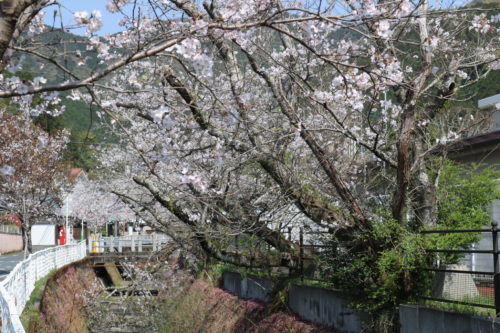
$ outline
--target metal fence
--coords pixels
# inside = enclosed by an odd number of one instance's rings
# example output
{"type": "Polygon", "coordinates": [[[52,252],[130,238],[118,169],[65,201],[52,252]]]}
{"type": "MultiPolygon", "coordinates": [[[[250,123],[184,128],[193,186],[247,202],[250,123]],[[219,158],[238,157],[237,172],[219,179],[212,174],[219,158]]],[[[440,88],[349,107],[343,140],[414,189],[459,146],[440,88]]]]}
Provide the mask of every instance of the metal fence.
{"type": "Polygon", "coordinates": [[[89,245],[88,243],[89,252],[94,254],[99,253],[115,252],[119,253],[126,252],[138,252],[157,251],[164,247],[167,243],[171,241],[170,237],[163,235],[154,235],[138,235],[114,237],[93,237],[88,239],[89,245]]]}
{"type": "MultiPolygon", "coordinates": [[[[498,316],[500,312],[500,268],[498,258],[500,253],[498,236],[500,229],[495,226],[488,229],[442,230],[434,230],[422,231],[422,235],[439,234],[461,234],[467,236],[472,236],[480,234],[490,236],[491,240],[486,237],[481,237],[479,243],[471,244],[470,248],[448,249],[444,248],[427,249],[428,254],[436,254],[436,261],[428,267],[421,267],[417,269],[430,271],[432,282],[431,287],[426,295],[419,295],[421,299],[433,301],[458,304],[495,310],[498,316]],[[455,264],[451,265],[442,265],[447,260],[441,260],[448,256],[454,256],[455,264]],[[480,259],[481,263],[474,262],[480,259]]],[[[318,281],[332,283],[322,277],[325,273],[324,268],[318,260],[333,255],[331,252],[335,245],[328,241],[332,233],[331,231],[310,231],[299,227],[297,252],[288,254],[290,259],[288,277],[297,277],[302,280],[318,281]]],[[[288,240],[292,241],[292,228],[288,228],[288,240]]],[[[297,242],[297,233],[293,233],[297,242]]],[[[287,273],[281,272],[276,272],[282,275],[287,273]]],[[[326,277],[330,273],[326,272],[326,277]]]]}
{"type": "Polygon", "coordinates": [[[319,276],[320,270],[318,269],[316,259],[321,256],[323,252],[333,248],[333,245],[326,244],[325,240],[321,238],[325,235],[331,235],[332,231],[305,231],[302,227],[299,230],[299,254],[297,264],[297,272],[302,281],[306,278],[310,280],[325,282],[330,282],[323,279],[319,276]]]}
{"type": "Polygon", "coordinates": [[[0,224],[0,233],[15,234],[21,234],[21,228],[15,225],[4,224],[0,224]]]}
{"type": "Polygon", "coordinates": [[[1,328],[2,333],[24,333],[25,331],[20,320],[20,316],[35,287],[35,282],[46,275],[52,270],[82,259],[86,256],[86,246],[85,242],[72,245],[67,245],[49,248],[32,254],[25,260],[16,265],[14,269],[0,285],[1,328]]]}
{"type": "Polygon", "coordinates": [[[434,301],[465,305],[476,307],[495,309],[496,315],[500,314],[500,275],[498,258],[499,254],[498,237],[499,229],[495,226],[489,229],[440,230],[430,230],[420,232],[423,234],[437,234],[441,235],[448,234],[491,234],[491,240],[489,249],[471,247],[466,249],[428,249],[427,252],[438,254],[438,259],[434,267],[425,269],[431,271],[433,275],[433,284],[428,296],[421,296],[422,299],[434,301]],[[439,257],[443,255],[453,255],[461,257],[458,263],[453,265],[439,265],[439,257]],[[483,262],[489,263],[476,270],[474,258],[482,255],[483,262]]]}
{"type": "MultiPolygon", "coordinates": [[[[491,236],[491,241],[486,237],[482,237],[480,243],[472,244],[471,248],[455,249],[427,249],[428,253],[438,254],[436,264],[421,269],[431,271],[432,286],[427,295],[421,295],[421,299],[490,309],[494,309],[498,316],[500,312],[500,275],[499,256],[500,252],[499,239],[500,228],[496,226],[486,229],[442,230],[429,230],[420,232],[424,234],[460,234],[471,235],[478,234],[491,236]],[[444,265],[440,264],[439,256],[455,256],[456,264],[450,265],[444,265]],[[482,264],[474,263],[480,259],[482,264]]],[[[304,279],[327,282],[321,278],[321,269],[316,261],[317,258],[325,255],[325,251],[332,249],[333,245],[324,242],[321,235],[329,235],[331,231],[306,231],[300,227],[299,234],[299,254],[295,266],[295,274],[290,274],[304,279]]]]}

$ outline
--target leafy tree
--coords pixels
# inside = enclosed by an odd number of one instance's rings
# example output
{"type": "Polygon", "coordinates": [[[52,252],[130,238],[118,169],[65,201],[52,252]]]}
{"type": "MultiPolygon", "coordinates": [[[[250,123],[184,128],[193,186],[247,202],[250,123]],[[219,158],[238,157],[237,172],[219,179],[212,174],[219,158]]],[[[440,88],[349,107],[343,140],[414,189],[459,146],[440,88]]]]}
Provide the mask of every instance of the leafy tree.
{"type": "MultiPolygon", "coordinates": [[[[456,264],[462,256],[455,254],[430,255],[425,249],[453,249],[466,248],[481,238],[479,233],[422,234],[416,233],[407,226],[403,226],[390,217],[390,212],[380,213],[387,217],[378,221],[370,234],[360,236],[365,242],[376,238],[380,245],[378,256],[365,252],[351,251],[345,244],[331,237],[321,240],[332,247],[320,254],[316,265],[321,272],[321,277],[332,282],[334,286],[347,291],[354,297],[353,305],[357,308],[377,315],[381,320],[377,324],[381,325],[393,321],[394,309],[403,302],[418,301],[417,296],[429,295],[432,280],[429,272],[422,269],[434,264],[438,258],[441,264],[456,264]]],[[[496,188],[499,182],[500,170],[477,165],[460,165],[446,159],[439,169],[438,208],[437,229],[481,229],[489,226],[491,221],[488,210],[493,200],[500,198],[500,191],[496,188]]],[[[377,330],[382,330],[382,327],[373,327],[377,330]]]]}
{"type": "Polygon", "coordinates": [[[61,117],[55,117],[49,114],[45,113],[44,113],[33,119],[33,123],[40,128],[51,135],[53,135],[59,132],[65,128],[65,127],[61,119],[61,117]]]}
{"type": "Polygon", "coordinates": [[[0,200],[6,204],[9,213],[16,215],[21,220],[23,234],[25,254],[32,253],[31,238],[31,226],[40,221],[46,222],[49,217],[53,216],[59,205],[59,196],[64,176],[60,166],[60,160],[66,141],[64,132],[51,136],[31,123],[29,118],[11,115],[0,112],[0,200]]]}

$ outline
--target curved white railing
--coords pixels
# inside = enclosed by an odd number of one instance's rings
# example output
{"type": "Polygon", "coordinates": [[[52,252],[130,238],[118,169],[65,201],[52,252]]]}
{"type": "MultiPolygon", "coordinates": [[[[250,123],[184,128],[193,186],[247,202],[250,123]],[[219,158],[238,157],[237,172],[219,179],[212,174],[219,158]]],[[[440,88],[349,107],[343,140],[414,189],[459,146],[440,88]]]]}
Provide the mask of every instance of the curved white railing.
{"type": "Polygon", "coordinates": [[[25,331],[20,320],[20,316],[35,287],[35,282],[46,275],[52,270],[82,259],[86,256],[86,246],[85,242],[81,242],[73,245],[66,245],[49,248],[32,254],[25,260],[17,264],[4,281],[0,282],[0,296],[1,324],[2,333],[24,333],[25,331]]]}

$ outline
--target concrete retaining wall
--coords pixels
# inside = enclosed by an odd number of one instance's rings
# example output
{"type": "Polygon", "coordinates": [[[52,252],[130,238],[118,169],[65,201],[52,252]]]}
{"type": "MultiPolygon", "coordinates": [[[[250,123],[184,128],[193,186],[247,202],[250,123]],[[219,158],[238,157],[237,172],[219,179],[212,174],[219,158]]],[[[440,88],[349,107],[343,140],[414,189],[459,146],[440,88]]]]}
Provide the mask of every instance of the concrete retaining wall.
{"type": "Polygon", "coordinates": [[[21,251],[23,248],[23,244],[22,237],[21,235],[7,234],[0,233],[0,254],[3,253],[13,252],[17,251],[21,251]]]}
{"type": "Polygon", "coordinates": [[[253,276],[249,276],[242,278],[241,274],[235,272],[225,271],[222,276],[223,280],[223,288],[240,297],[246,299],[257,299],[267,303],[271,301],[270,293],[273,287],[273,283],[268,279],[263,277],[253,276]]]}
{"type": "MultiPolygon", "coordinates": [[[[348,302],[339,292],[322,288],[298,285],[291,285],[289,291],[289,306],[300,318],[323,326],[332,327],[341,332],[357,333],[362,331],[363,326],[360,314],[346,306],[348,302]]],[[[240,297],[245,299],[252,298],[267,302],[271,301],[271,292],[273,288],[273,284],[271,280],[265,277],[249,276],[243,278],[241,274],[235,272],[225,271],[222,276],[223,284],[223,288],[240,297]]]]}
{"type": "Polygon", "coordinates": [[[303,319],[329,327],[333,327],[337,330],[344,332],[355,333],[362,331],[362,321],[359,313],[347,307],[348,301],[339,292],[322,288],[299,285],[292,285],[289,291],[289,307],[303,319]]]}
{"type": "MultiPolygon", "coordinates": [[[[354,333],[363,331],[364,316],[358,312],[347,307],[348,301],[340,292],[323,288],[300,285],[291,285],[289,291],[289,306],[301,319],[325,326],[334,328],[336,331],[354,333]]],[[[500,333],[500,318],[496,321],[491,319],[429,308],[417,305],[400,305],[400,313],[401,333],[468,333],[472,332],[491,333],[500,333]]],[[[243,278],[241,274],[235,272],[225,271],[223,275],[223,288],[242,298],[253,298],[268,302],[272,299],[270,293],[274,287],[271,280],[265,277],[249,276],[243,278]]]]}
{"type": "Polygon", "coordinates": [[[428,333],[432,332],[447,333],[468,333],[472,332],[491,333],[500,333],[500,322],[491,319],[446,311],[442,310],[432,309],[423,306],[415,305],[400,305],[400,318],[401,328],[400,333],[428,333]]]}

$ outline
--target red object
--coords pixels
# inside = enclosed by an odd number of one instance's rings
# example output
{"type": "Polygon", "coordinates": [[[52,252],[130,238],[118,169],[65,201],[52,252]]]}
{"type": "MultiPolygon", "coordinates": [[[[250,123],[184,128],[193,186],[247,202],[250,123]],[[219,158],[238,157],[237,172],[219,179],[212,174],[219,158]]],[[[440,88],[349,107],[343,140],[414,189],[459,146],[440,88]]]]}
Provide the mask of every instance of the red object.
{"type": "Polygon", "coordinates": [[[4,215],[1,220],[2,223],[8,223],[13,224],[21,228],[22,222],[18,216],[14,214],[13,214],[8,213],[4,215]]]}
{"type": "Polygon", "coordinates": [[[59,235],[58,237],[59,241],[59,245],[65,245],[65,233],[64,226],[60,226],[59,229],[59,235]]]}
{"type": "Polygon", "coordinates": [[[494,297],[494,289],[493,287],[477,286],[477,290],[478,290],[481,296],[492,297],[494,297]]]}

